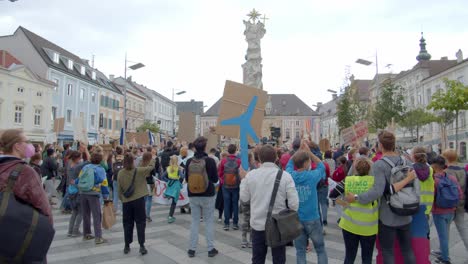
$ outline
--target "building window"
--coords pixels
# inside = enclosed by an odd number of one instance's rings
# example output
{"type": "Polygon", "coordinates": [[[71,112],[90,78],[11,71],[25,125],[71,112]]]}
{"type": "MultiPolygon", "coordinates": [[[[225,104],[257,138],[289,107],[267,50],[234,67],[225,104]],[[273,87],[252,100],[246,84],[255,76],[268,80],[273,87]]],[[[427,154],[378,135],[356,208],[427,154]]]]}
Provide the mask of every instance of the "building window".
{"type": "Polygon", "coordinates": [[[73,70],[73,61],[72,60],[68,60],[68,68],[71,70],[73,70]]]}
{"type": "Polygon", "coordinates": [[[450,149],[454,149],[454,142],[449,142],[449,147],[450,149]]]}
{"type": "Polygon", "coordinates": [[[459,128],[465,128],[466,126],[466,119],[465,114],[464,112],[460,112],[459,115],[459,128]]]}
{"type": "Polygon", "coordinates": [[[84,66],[81,66],[80,71],[81,75],[85,75],[86,71],[84,66]]]}
{"type": "Polygon", "coordinates": [[[112,128],[112,119],[109,118],[108,121],[108,129],[111,130],[112,128]]]}
{"type": "Polygon", "coordinates": [[[92,79],[95,80],[96,80],[96,73],[94,70],[92,73],[92,79]]]}
{"type": "Polygon", "coordinates": [[[35,94],[39,97],[43,96],[42,95],[42,92],[39,91],[35,94]]]}
{"type": "Polygon", "coordinates": [[[425,103],[429,104],[431,101],[431,95],[432,97],[431,93],[431,89],[426,89],[426,98],[427,102],[425,103]]]}
{"type": "Polygon", "coordinates": [[[20,124],[18,125],[22,124],[23,108],[22,106],[15,106],[15,116],[14,120],[15,124],[20,124]]]}
{"type": "Polygon", "coordinates": [[[103,113],[100,113],[99,116],[99,128],[103,128],[104,126],[104,117],[103,113]]]}
{"type": "Polygon", "coordinates": [[[286,130],[286,134],[285,132],[286,135],[286,139],[290,139],[290,130],[288,127],[286,130]]]}
{"type": "Polygon", "coordinates": [[[53,79],[54,84],[55,82],[54,91],[56,92],[58,89],[59,84],[59,80],[57,79],[53,79]]]}
{"type": "Polygon", "coordinates": [[[72,96],[73,90],[72,92],[73,88],[73,85],[72,84],[68,84],[67,89],[67,94],[68,96],[72,96]]]}
{"type": "Polygon", "coordinates": [[[67,110],[66,117],[66,121],[67,123],[71,123],[72,121],[72,110],[67,110]]]}
{"type": "Polygon", "coordinates": [[[139,112],[143,112],[143,109],[142,104],[139,104],[138,107],[139,112]]]}
{"type": "Polygon", "coordinates": [[[53,59],[54,63],[57,63],[58,65],[59,61],[59,54],[55,52],[53,54],[53,59]]]}
{"type": "Polygon", "coordinates": [[[467,150],[467,146],[466,142],[461,142],[460,145],[460,151],[459,155],[462,160],[465,160],[467,156],[466,157],[467,150]]]}
{"type": "Polygon", "coordinates": [[[51,115],[52,117],[52,121],[54,121],[56,119],[57,115],[57,107],[52,107],[51,115]]]}
{"type": "Polygon", "coordinates": [[[296,131],[295,136],[295,138],[300,138],[300,132],[298,131],[296,131]]]}
{"type": "Polygon", "coordinates": [[[17,93],[24,93],[24,88],[22,87],[18,87],[17,91],[19,92],[17,93]]]}
{"type": "Polygon", "coordinates": [[[81,101],[84,101],[85,95],[85,89],[84,88],[80,88],[80,92],[79,97],[81,101]]]}
{"type": "Polygon", "coordinates": [[[91,115],[90,116],[90,124],[93,129],[95,126],[95,115],[93,114],[91,115]]]}
{"type": "Polygon", "coordinates": [[[96,99],[96,94],[97,93],[93,92],[91,94],[91,99],[92,103],[95,103],[96,99]]]}
{"type": "Polygon", "coordinates": [[[296,126],[300,126],[300,121],[296,121],[296,126]]]}
{"type": "Polygon", "coordinates": [[[34,118],[34,125],[36,126],[40,126],[41,124],[41,110],[39,109],[35,109],[34,118]]]}
{"type": "Polygon", "coordinates": [[[460,76],[456,79],[461,83],[464,84],[464,76],[460,76]]]}

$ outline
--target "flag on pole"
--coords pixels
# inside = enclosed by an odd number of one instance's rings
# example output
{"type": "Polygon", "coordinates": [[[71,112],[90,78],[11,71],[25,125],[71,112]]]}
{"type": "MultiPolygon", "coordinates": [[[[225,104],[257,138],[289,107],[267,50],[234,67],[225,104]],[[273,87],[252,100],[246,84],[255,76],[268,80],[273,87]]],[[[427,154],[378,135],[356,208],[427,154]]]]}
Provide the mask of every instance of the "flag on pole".
{"type": "Polygon", "coordinates": [[[151,145],[154,145],[155,140],[153,132],[152,134],[151,131],[148,130],[149,144],[149,145],[153,146],[151,145]]]}
{"type": "Polygon", "coordinates": [[[119,144],[120,142],[120,145],[124,145],[124,128],[121,128],[120,140],[119,144]]]}

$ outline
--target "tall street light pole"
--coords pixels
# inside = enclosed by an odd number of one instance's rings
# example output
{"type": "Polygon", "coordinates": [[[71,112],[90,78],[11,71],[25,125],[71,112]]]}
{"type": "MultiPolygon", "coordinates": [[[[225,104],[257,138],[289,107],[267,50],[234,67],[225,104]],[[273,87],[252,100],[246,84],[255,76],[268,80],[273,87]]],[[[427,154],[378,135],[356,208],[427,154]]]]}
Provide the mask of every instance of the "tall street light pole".
{"type": "MultiPolygon", "coordinates": [[[[127,69],[136,70],[145,67],[145,65],[141,63],[136,63],[128,67],[127,66],[127,62],[132,62],[127,60],[127,53],[125,53],[125,62],[124,77],[125,81],[124,86],[124,106],[123,121],[124,119],[123,129],[124,131],[123,136],[125,139],[127,128],[127,84],[126,86],[127,78],[127,69]]],[[[125,142],[124,140],[121,141],[125,142]]]]}
{"type": "Polygon", "coordinates": [[[186,93],[186,91],[184,90],[177,90],[179,92],[175,93],[176,89],[172,88],[172,100],[173,102],[176,106],[175,111],[172,111],[172,122],[173,126],[172,128],[173,132],[173,136],[175,136],[175,114],[177,110],[177,105],[174,100],[175,95],[181,95],[186,93]]]}

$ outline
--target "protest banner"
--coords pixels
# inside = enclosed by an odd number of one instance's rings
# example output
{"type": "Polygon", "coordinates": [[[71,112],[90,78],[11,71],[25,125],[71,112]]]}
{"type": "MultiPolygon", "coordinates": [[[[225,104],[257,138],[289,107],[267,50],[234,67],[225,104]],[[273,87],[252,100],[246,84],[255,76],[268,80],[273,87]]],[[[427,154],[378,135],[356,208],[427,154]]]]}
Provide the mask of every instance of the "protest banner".
{"type": "Polygon", "coordinates": [[[127,132],[126,135],[126,139],[129,145],[148,145],[149,143],[149,137],[148,132],[127,132]]]}
{"type": "Polygon", "coordinates": [[[86,145],[88,145],[88,137],[87,133],[86,128],[84,125],[84,122],[82,117],[77,117],[72,120],[73,130],[73,137],[74,141],[77,141],[82,142],[86,145]]]}
{"type": "MultiPolygon", "coordinates": [[[[155,183],[154,195],[153,200],[158,204],[165,205],[169,205],[172,203],[172,199],[168,199],[164,197],[164,193],[167,187],[167,183],[156,178],[155,183]]],[[[183,206],[189,204],[189,200],[187,188],[187,184],[185,182],[182,186],[177,204],[178,207],[183,206]]]]}
{"type": "Polygon", "coordinates": [[[232,138],[240,138],[240,126],[221,126],[221,121],[242,115],[247,109],[253,97],[257,95],[258,99],[250,123],[256,134],[260,136],[265,111],[265,107],[267,100],[267,93],[265,91],[245,85],[231,81],[226,81],[224,92],[224,94],[221,100],[221,104],[216,129],[216,134],[232,138]]]}
{"type": "Polygon", "coordinates": [[[365,138],[368,134],[368,126],[367,121],[361,121],[350,127],[346,128],[341,131],[341,135],[343,142],[344,145],[350,145],[354,143],[357,143],[365,138]]]}

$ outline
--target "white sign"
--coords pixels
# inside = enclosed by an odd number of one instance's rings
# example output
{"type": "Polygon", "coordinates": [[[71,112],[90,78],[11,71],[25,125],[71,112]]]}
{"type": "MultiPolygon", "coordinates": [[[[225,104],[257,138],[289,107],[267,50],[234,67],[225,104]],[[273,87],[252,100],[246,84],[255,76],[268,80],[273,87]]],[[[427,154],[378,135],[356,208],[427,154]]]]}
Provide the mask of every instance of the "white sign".
{"type": "MultiPolygon", "coordinates": [[[[154,196],[153,199],[158,204],[165,205],[169,205],[172,203],[172,199],[168,199],[164,197],[164,193],[167,187],[167,183],[163,181],[156,179],[155,182],[154,196]]],[[[189,200],[187,188],[187,184],[185,182],[182,186],[177,204],[177,206],[184,206],[188,204],[189,204],[189,200]]]]}

